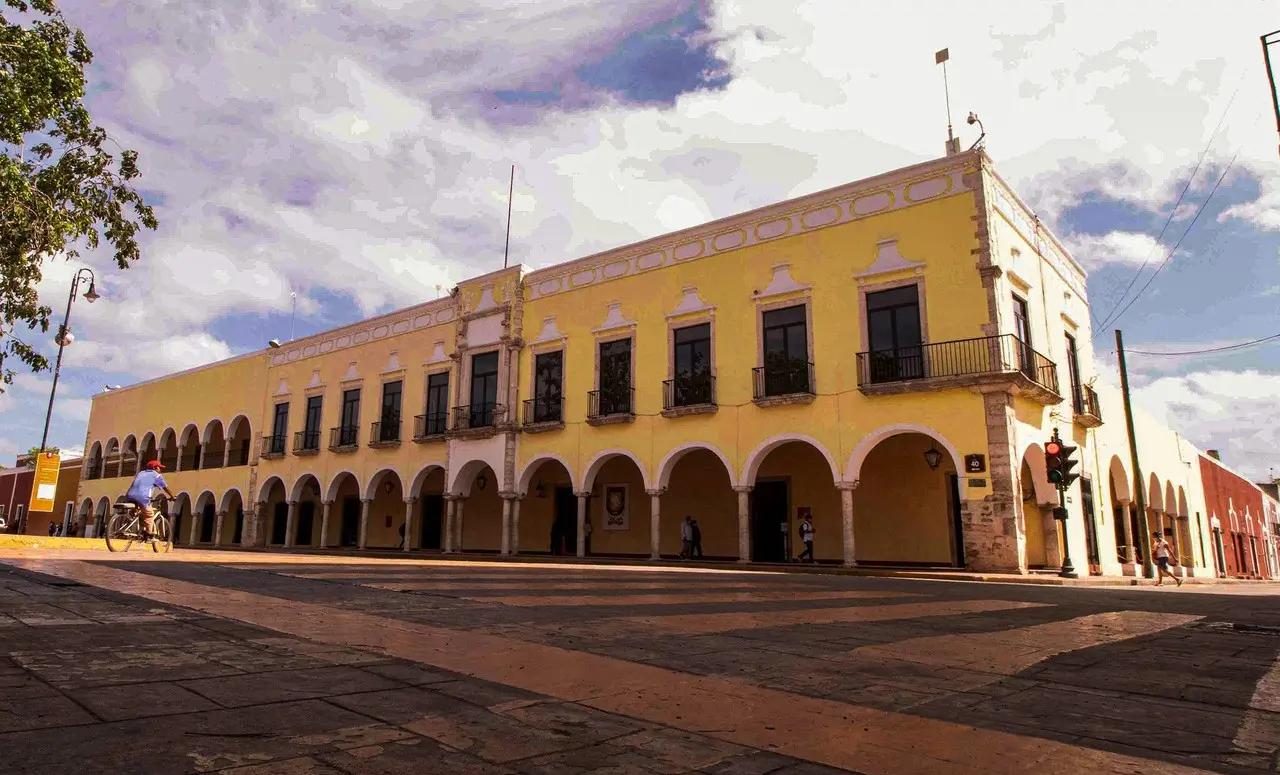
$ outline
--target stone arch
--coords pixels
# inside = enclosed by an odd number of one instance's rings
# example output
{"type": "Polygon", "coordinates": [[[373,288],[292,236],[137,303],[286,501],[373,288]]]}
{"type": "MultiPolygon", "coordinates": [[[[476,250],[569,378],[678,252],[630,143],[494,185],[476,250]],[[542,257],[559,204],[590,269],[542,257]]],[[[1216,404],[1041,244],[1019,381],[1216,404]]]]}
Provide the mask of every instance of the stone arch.
{"type": "Polygon", "coordinates": [[[177,434],[174,428],[171,426],[165,428],[160,435],[158,443],[158,458],[166,468],[171,471],[176,469],[177,465],[177,434]]]}
{"type": "MultiPolygon", "coordinates": [[[[860,475],[862,466],[867,456],[881,441],[892,436],[913,433],[927,436],[944,447],[944,451],[949,455],[957,472],[964,472],[963,460],[956,448],[942,433],[930,427],[911,423],[898,423],[882,426],[863,437],[850,455],[846,465],[844,482],[856,482],[860,475]]],[[[962,500],[966,493],[966,479],[961,475],[959,483],[962,500]]]]}
{"type": "Polygon", "coordinates": [[[105,529],[105,521],[110,514],[111,502],[108,496],[103,496],[98,500],[95,511],[95,523],[100,526],[99,531],[100,535],[105,529]]]}
{"type": "Polygon", "coordinates": [[[658,481],[657,488],[662,489],[669,487],[671,474],[679,460],[695,450],[705,450],[716,456],[724,465],[731,487],[737,486],[737,478],[735,468],[724,453],[714,445],[702,442],[690,442],[679,445],[668,452],[659,465],[658,481]]]}
{"type": "Polygon", "coordinates": [[[128,434],[122,442],[120,449],[120,461],[119,468],[120,476],[132,476],[137,472],[138,464],[138,449],[137,438],[132,434],[128,434]]]}
{"type": "Polygon", "coordinates": [[[446,471],[445,466],[435,463],[428,463],[421,468],[415,475],[412,480],[406,497],[420,497],[423,489],[429,477],[436,471],[446,471]]]}
{"type": "Polygon", "coordinates": [[[157,438],[154,432],[148,430],[142,438],[139,447],[139,451],[142,456],[142,462],[145,464],[150,461],[159,459],[159,451],[157,443],[157,438]]]}
{"type": "Polygon", "coordinates": [[[252,427],[248,418],[241,414],[234,416],[226,430],[226,457],[228,466],[238,466],[247,465],[251,459],[252,436],[252,427]]]}
{"type": "Polygon", "coordinates": [[[1185,490],[1181,485],[1177,489],[1177,514],[1181,517],[1185,518],[1189,516],[1187,500],[1185,490]]]}
{"type": "Polygon", "coordinates": [[[363,489],[365,500],[372,500],[380,495],[378,488],[386,481],[388,476],[395,478],[395,484],[403,488],[403,480],[394,468],[383,468],[374,473],[370,478],[367,484],[363,489]]]}
{"type": "Polygon", "coordinates": [[[83,479],[90,480],[101,478],[104,459],[102,443],[95,440],[90,447],[84,462],[84,469],[83,479]]]}
{"type": "Polygon", "coordinates": [[[652,489],[648,471],[638,457],[628,450],[615,448],[602,451],[598,453],[591,459],[579,484],[583,491],[590,491],[594,486],[595,480],[603,466],[612,458],[621,456],[630,459],[639,470],[646,490],[652,489]]]}
{"type": "Polygon", "coordinates": [[[1163,494],[1159,478],[1154,472],[1149,475],[1148,484],[1148,501],[1146,505],[1149,509],[1160,512],[1164,510],[1163,494]]]}
{"type": "Polygon", "coordinates": [[[227,512],[233,503],[232,496],[238,499],[243,507],[244,499],[241,490],[237,487],[230,487],[223,495],[219,502],[218,511],[223,512],[227,512]]]}
{"type": "Polygon", "coordinates": [[[1123,503],[1132,502],[1134,498],[1134,491],[1129,478],[1128,473],[1119,457],[1114,455],[1110,458],[1109,473],[1117,501],[1123,503]]]}
{"type": "Polygon", "coordinates": [[[220,439],[224,438],[224,424],[220,418],[214,418],[207,422],[201,436],[200,440],[202,444],[207,445],[215,438],[215,434],[217,434],[216,438],[220,439]]]}
{"type": "Polygon", "coordinates": [[[91,516],[94,504],[92,499],[86,498],[81,503],[77,511],[78,516],[87,520],[88,517],[91,516]]]}
{"type": "Polygon", "coordinates": [[[218,545],[242,545],[244,540],[245,504],[243,494],[238,487],[231,487],[224,493],[219,505],[218,511],[223,514],[221,529],[221,535],[216,538],[218,545]]]}
{"type": "Polygon", "coordinates": [[[267,501],[274,485],[278,482],[287,494],[288,490],[282,478],[277,475],[272,475],[265,480],[260,487],[255,502],[259,503],[267,501]]]}
{"type": "Polygon", "coordinates": [[[187,448],[193,446],[197,446],[201,444],[200,430],[194,422],[190,422],[185,425],[179,439],[180,446],[187,448]]]}
{"type": "Polygon", "coordinates": [[[309,472],[304,472],[298,476],[294,483],[293,487],[288,490],[288,500],[294,502],[299,502],[304,498],[307,485],[314,482],[316,492],[318,493],[317,497],[323,496],[324,491],[322,487],[318,476],[309,472]]]}
{"type": "Polygon", "coordinates": [[[1174,514],[1177,504],[1177,499],[1176,492],[1171,481],[1166,480],[1165,484],[1164,499],[1163,498],[1164,507],[1163,511],[1169,514],[1174,514]]]}
{"type": "MultiPolygon", "coordinates": [[[[1048,481],[1043,448],[1036,442],[1031,442],[1025,450],[1019,462],[1025,463],[1032,473],[1032,483],[1036,497],[1038,503],[1056,503],[1058,499],[1055,486],[1048,481]]],[[[1021,478],[1021,466],[1019,466],[1019,475],[1021,478]]]]}
{"type": "Polygon", "coordinates": [[[801,442],[807,444],[817,450],[829,464],[832,477],[835,482],[842,481],[839,469],[833,457],[823,444],[812,437],[804,434],[780,434],[769,438],[757,445],[748,455],[741,474],[738,478],[738,483],[744,485],[754,485],[761,464],[771,451],[789,442],[801,442]]]}
{"type": "Polygon", "coordinates": [[[526,496],[534,475],[543,463],[550,461],[558,462],[568,474],[572,487],[577,491],[578,485],[574,478],[574,470],[562,456],[551,453],[544,453],[535,456],[525,465],[519,477],[516,491],[522,498],[526,496]]]}
{"type": "MultiPolygon", "coordinates": [[[[495,467],[490,461],[480,459],[471,459],[453,471],[453,480],[448,492],[466,497],[471,495],[472,485],[479,474],[487,467],[494,472],[495,479],[501,477],[502,464],[495,467]]],[[[495,481],[492,485],[499,490],[502,489],[500,481],[495,481]]]]}
{"type": "Polygon", "coordinates": [[[350,477],[357,482],[357,490],[359,493],[359,477],[348,468],[338,472],[332,477],[326,490],[325,500],[331,502],[336,500],[342,485],[346,477],[350,477]]]}

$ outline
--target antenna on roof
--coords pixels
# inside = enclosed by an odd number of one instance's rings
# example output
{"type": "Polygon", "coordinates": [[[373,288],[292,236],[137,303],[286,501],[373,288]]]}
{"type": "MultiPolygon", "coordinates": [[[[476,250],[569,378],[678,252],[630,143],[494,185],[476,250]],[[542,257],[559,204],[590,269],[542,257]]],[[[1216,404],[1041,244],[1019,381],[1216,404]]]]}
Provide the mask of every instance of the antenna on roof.
{"type": "Polygon", "coordinates": [[[504,248],[504,269],[508,268],[508,263],[512,206],[512,200],[514,181],[515,164],[511,168],[511,174],[509,186],[508,209],[508,216],[506,232],[506,244],[504,248]]]}
{"type": "Polygon", "coordinates": [[[291,331],[289,341],[293,341],[295,337],[296,315],[296,308],[297,304],[296,301],[297,296],[296,292],[291,292],[292,309],[291,318],[291,331]]]}
{"type": "Polygon", "coordinates": [[[947,78],[947,71],[946,62],[949,61],[949,48],[945,48],[935,53],[935,64],[942,64],[944,79],[944,94],[946,102],[948,138],[946,146],[946,156],[954,155],[959,152],[959,145],[957,140],[954,136],[951,118],[949,95],[949,86],[947,78]]]}

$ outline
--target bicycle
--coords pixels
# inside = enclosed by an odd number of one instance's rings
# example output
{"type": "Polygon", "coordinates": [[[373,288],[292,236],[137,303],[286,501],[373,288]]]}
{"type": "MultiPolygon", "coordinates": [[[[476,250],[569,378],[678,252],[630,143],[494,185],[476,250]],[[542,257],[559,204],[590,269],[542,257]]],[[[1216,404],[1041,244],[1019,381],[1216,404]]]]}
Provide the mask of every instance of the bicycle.
{"type": "MultiPolygon", "coordinates": [[[[113,503],[113,513],[108,522],[104,538],[110,552],[129,551],[134,543],[144,541],[142,519],[142,513],[134,503],[113,503]]],[[[155,553],[168,552],[172,547],[169,530],[169,518],[156,507],[152,520],[152,538],[148,542],[155,553]]],[[[152,505],[162,502],[164,498],[157,498],[152,505]]]]}

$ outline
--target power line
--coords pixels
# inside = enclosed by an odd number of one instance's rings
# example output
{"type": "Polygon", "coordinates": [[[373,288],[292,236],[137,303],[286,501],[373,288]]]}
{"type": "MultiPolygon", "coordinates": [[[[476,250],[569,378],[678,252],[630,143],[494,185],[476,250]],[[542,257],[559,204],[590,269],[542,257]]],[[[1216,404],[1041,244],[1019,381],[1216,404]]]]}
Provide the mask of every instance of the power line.
{"type": "Polygon", "coordinates": [[[1103,322],[1097,324],[1097,328],[1102,329],[1111,321],[1111,316],[1124,300],[1140,276],[1142,270],[1147,266],[1156,247],[1161,242],[1166,231],[1171,224],[1181,203],[1195,180],[1199,170],[1206,158],[1209,151],[1229,112],[1249,70],[1246,69],[1231,96],[1222,114],[1185,185],[1171,209],[1168,217],[1148,254],[1136,272],[1122,295],[1118,298],[1108,314],[1104,318],[1103,322]]]}
{"type": "Polygon", "coordinates": [[[1280,332],[1273,335],[1246,342],[1214,348],[1198,350],[1175,352],[1161,352],[1134,350],[1126,348],[1126,354],[1139,354],[1151,356],[1178,356],[1208,354],[1235,350],[1260,344],[1280,338],[1280,332]]]}

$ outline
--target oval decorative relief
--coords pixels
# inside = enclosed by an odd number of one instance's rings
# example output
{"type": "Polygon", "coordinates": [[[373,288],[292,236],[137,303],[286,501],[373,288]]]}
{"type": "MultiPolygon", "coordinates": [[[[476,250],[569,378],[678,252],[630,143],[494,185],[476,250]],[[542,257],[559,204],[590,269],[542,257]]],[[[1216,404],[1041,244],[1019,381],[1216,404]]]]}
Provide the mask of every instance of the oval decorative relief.
{"type": "Polygon", "coordinates": [[[665,253],[661,251],[658,251],[653,253],[647,254],[639,258],[636,263],[637,269],[642,271],[652,269],[660,266],[665,262],[666,258],[665,253]]]}
{"type": "Polygon", "coordinates": [[[622,276],[626,274],[630,267],[629,261],[624,260],[611,263],[605,266],[602,271],[604,277],[610,279],[622,276]]]}
{"type": "Polygon", "coordinates": [[[908,186],[905,192],[905,199],[910,202],[917,202],[937,197],[949,192],[952,187],[952,178],[948,177],[938,177],[915,183],[908,186]]]}
{"type": "Polygon", "coordinates": [[[359,345],[370,341],[371,337],[368,331],[357,332],[353,337],[353,343],[359,345]]]}
{"type": "Polygon", "coordinates": [[[452,308],[448,308],[441,310],[437,313],[436,318],[437,323],[446,323],[452,321],[455,317],[455,310],[452,308]]]}
{"type": "Polygon", "coordinates": [[[373,333],[373,338],[378,339],[385,337],[389,332],[389,327],[385,326],[376,327],[373,333]]]}
{"type": "Polygon", "coordinates": [[[318,349],[316,345],[309,345],[304,347],[302,352],[304,357],[310,357],[316,354],[318,349]]]}
{"type": "Polygon", "coordinates": [[[686,243],[675,248],[673,255],[676,260],[686,260],[698,257],[702,255],[705,249],[705,242],[701,241],[686,243]]]}
{"type": "Polygon", "coordinates": [[[282,355],[277,355],[272,357],[272,364],[275,366],[279,366],[285,364],[285,357],[282,355]]]}
{"type": "Polygon", "coordinates": [[[292,362],[297,361],[301,356],[301,351],[297,350],[291,350],[287,356],[287,361],[292,362]]]}
{"type": "Polygon", "coordinates": [[[432,319],[430,315],[420,315],[413,320],[413,328],[423,328],[431,325],[432,319]]]}
{"type": "Polygon", "coordinates": [[[327,353],[333,350],[335,345],[333,341],[329,340],[324,342],[320,344],[319,349],[320,354],[327,353]]]}
{"type": "Polygon", "coordinates": [[[403,320],[395,323],[392,329],[393,333],[399,334],[409,330],[411,323],[407,320],[403,320]]]}
{"type": "Polygon", "coordinates": [[[766,240],[784,236],[792,230],[793,224],[790,217],[787,217],[766,222],[758,225],[755,229],[755,235],[758,240],[766,240]]]}
{"type": "Polygon", "coordinates": [[[855,216],[867,215],[885,210],[891,207],[894,201],[893,193],[888,190],[855,199],[852,205],[852,211],[855,216]]]}
{"type": "Polygon", "coordinates": [[[338,348],[343,348],[349,346],[351,343],[352,339],[350,335],[340,336],[334,343],[334,346],[338,348]]]}
{"type": "Polygon", "coordinates": [[[570,278],[570,283],[571,287],[575,287],[591,283],[595,278],[595,268],[573,274],[570,278]]]}
{"type": "Polygon", "coordinates": [[[558,292],[561,288],[562,278],[558,277],[541,282],[538,286],[537,290],[539,295],[549,295],[558,292]]]}
{"type": "Polygon", "coordinates": [[[801,223],[804,228],[811,229],[831,224],[838,220],[840,216],[840,209],[838,205],[832,205],[820,209],[807,212],[801,216],[801,223]]]}
{"type": "Polygon", "coordinates": [[[738,247],[744,244],[747,238],[745,231],[741,230],[724,233],[716,235],[713,239],[712,244],[713,249],[720,251],[730,250],[738,247]]]}

